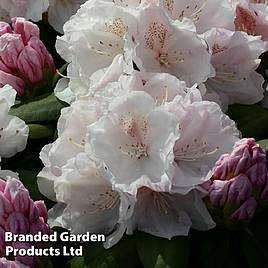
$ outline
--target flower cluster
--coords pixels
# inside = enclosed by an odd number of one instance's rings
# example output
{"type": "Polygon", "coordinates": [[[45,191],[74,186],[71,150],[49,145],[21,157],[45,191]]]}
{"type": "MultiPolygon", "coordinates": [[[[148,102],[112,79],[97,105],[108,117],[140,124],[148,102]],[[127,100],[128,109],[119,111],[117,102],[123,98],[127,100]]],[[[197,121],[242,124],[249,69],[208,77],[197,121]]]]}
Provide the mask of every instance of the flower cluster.
{"type": "MultiPolygon", "coordinates": [[[[30,197],[28,191],[13,173],[9,172],[1,171],[0,188],[1,209],[0,216],[0,243],[1,255],[5,253],[3,251],[7,245],[11,245],[12,247],[17,249],[24,248],[29,248],[32,244],[24,242],[5,242],[5,232],[8,231],[14,234],[37,234],[39,231],[43,234],[49,234],[49,228],[47,224],[47,210],[43,201],[33,201],[30,197]]],[[[37,257],[23,256],[16,256],[15,260],[30,267],[37,267],[38,261],[37,257]]],[[[4,259],[0,259],[0,266],[6,267],[23,267],[13,262],[8,266],[9,262],[4,259]]],[[[35,246],[41,246],[40,244],[35,246]]]]}
{"type": "Polygon", "coordinates": [[[260,62],[259,57],[267,48],[265,35],[267,24],[262,20],[263,26],[249,32],[240,7],[249,9],[255,7],[254,14],[258,14],[257,8],[259,4],[224,0],[190,1],[115,1],[91,0],[84,3],[77,12],[64,26],[64,35],[57,39],[56,47],[59,53],[69,64],[66,78],[61,79],[55,89],[56,96],[72,105],[63,109],[58,124],[58,139],[44,147],[39,155],[45,166],[38,176],[39,191],[57,203],[49,212],[51,226],[59,225],[75,233],[93,232],[110,234],[106,244],[107,248],[117,242],[125,232],[130,235],[136,230],[141,230],[157,236],[168,238],[178,235],[187,235],[191,227],[205,231],[215,225],[202,200],[206,192],[201,186],[212,178],[216,161],[223,155],[230,152],[239,138],[239,133],[233,121],[222,112],[232,103],[252,104],[262,100],[264,94],[263,79],[255,70],[260,62]]]}
{"type": "Polygon", "coordinates": [[[222,209],[228,219],[249,221],[254,217],[258,204],[263,200],[267,200],[268,196],[268,176],[266,154],[262,148],[257,144],[254,139],[242,139],[236,143],[231,153],[222,155],[216,163],[213,176],[211,180],[205,183],[204,187],[209,191],[209,200],[213,207],[222,209]]]}
{"type": "Polygon", "coordinates": [[[39,38],[39,28],[34,24],[25,20],[24,18],[14,18],[12,21],[13,30],[8,23],[1,22],[0,27],[0,85],[2,86],[8,84],[12,86],[17,91],[19,96],[22,96],[26,93],[33,93],[33,91],[48,86],[55,71],[55,67],[51,56],[42,42],[39,38]],[[24,91],[27,87],[27,92],[24,91]]]}

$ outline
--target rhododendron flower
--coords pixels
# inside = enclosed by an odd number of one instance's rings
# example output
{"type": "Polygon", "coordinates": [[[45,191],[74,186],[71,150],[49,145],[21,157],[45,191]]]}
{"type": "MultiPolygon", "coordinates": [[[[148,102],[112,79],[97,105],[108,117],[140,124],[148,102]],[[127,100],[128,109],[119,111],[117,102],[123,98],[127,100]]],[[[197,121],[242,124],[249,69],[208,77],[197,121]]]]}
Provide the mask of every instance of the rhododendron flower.
{"type": "Polygon", "coordinates": [[[52,25],[54,29],[61,33],[63,32],[63,26],[66,21],[79,9],[80,5],[86,2],[86,0],[49,0],[48,17],[49,24],[52,25]]]}
{"type": "Polygon", "coordinates": [[[244,2],[242,1],[241,3],[239,2],[236,7],[236,17],[234,22],[236,31],[243,31],[251,35],[257,36],[261,36],[263,40],[268,41],[268,6],[263,3],[259,3],[255,4],[244,2]]]}
{"type": "Polygon", "coordinates": [[[53,60],[51,56],[42,42],[39,38],[39,30],[36,25],[21,18],[14,18],[12,21],[13,30],[8,24],[1,22],[0,43],[0,85],[10,84],[12,86],[17,90],[19,96],[23,96],[25,94],[29,94],[34,91],[49,84],[52,77],[55,71],[53,60]]]}
{"type": "Polygon", "coordinates": [[[107,67],[113,62],[115,56],[124,52],[124,37],[127,32],[136,32],[136,21],[133,15],[125,8],[117,6],[113,3],[104,1],[89,1],[82,5],[75,15],[71,17],[69,21],[64,26],[64,35],[57,40],[56,47],[58,52],[66,61],[71,63],[68,69],[68,76],[71,77],[77,76],[86,87],[90,87],[90,76],[96,71],[102,68],[107,67]]]}
{"type": "Polygon", "coordinates": [[[137,197],[137,201],[135,204],[133,215],[127,222],[127,234],[133,234],[133,231],[137,229],[154,235],[170,239],[174,236],[183,235],[188,235],[189,229],[192,228],[200,230],[207,230],[214,227],[215,225],[202,201],[199,193],[194,191],[191,192],[186,195],[172,194],[165,192],[156,192],[151,190],[150,188],[143,187],[138,190],[137,197]]]}
{"type": "Polygon", "coordinates": [[[235,14],[234,9],[230,7],[227,0],[172,0],[161,0],[160,2],[164,9],[165,9],[172,19],[177,20],[175,19],[181,20],[185,17],[191,19],[195,24],[197,28],[198,33],[202,33],[208,30],[213,27],[220,27],[232,30],[234,27],[233,22],[235,14]]]}
{"type": "Polygon", "coordinates": [[[54,182],[55,178],[61,175],[61,169],[68,161],[70,159],[74,157],[78,154],[84,151],[87,126],[96,121],[102,115],[97,106],[93,104],[90,104],[86,101],[76,101],[69,107],[63,108],[61,111],[61,115],[58,122],[58,139],[54,143],[46,145],[42,150],[40,154],[40,158],[45,166],[38,176],[38,181],[39,189],[42,193],[50,198],[50,199],[55,200],[55,194],[49,189],[54,187],[54,182]]]}
{"type": "MultiPolygon", "coordinates": [[[[6,176],[6,172],[0,171],[0,196],[2,207],[0,214],[0,246],[3,250],[7,245],[17,248],[27,248],[32,244],[29,242],[5,242],[5,232],[11,232],[14,234],[37,234],[39,231],[43,234],[49,234],[49,228],[47,224],[47,219],[48,217],[46,208],[43,201],[34,201],[30,198],[28,190],[24,186],[18,179],[10,176],[6,176]]],[[[19,261],[24,264],[31,267],[36,267],[38,261],[38,257],[22,256],[16,256],[15,260],[19,261]]]]}
{"type": "MultiPolygon", "coordinates": [[[[127,216],[128,210],[131,205],[130,200],[127,195],[122,194],[112,189],[111,183],[102,176],[102,168],[98,166],[97,162],[90,158],[85,153],[81,153],[69,160],[67,164],[62,169],[62,175],[55,180],[54,185],[54,190],[56,194],[57,205],[49,211],[50,221],[51,226],[59,226],[69,229],[72,233],[79,234],[88,232],[93,233],[101,233],[108,234],[120,228],[120,219],[127,216]]],[[[123,231],[119,233],[115,232],[111,237],[118,242],[124,232],[124,227],[123,231]],[[118,235],[118,238],[112,237],[118,235]]]]}
{"type": "Polygon", "coordinates": [[[234,32],[223,29],[212,29],[204,35],[213,53],[211,62],[216,72],[216,76],[207,80],[206,85],[208,91],[218,93],[222,102],[226,104],[226,105],[235,103],[250,104],[256,103],[262,99],[264,91],[262,87],[263,80],[262,76],[256,73],[255,70],[258,66],[260,62],[259,57],[266,49],[266,44],[258,37],[251,36],[243,32],[234,32]]]}
{"type": "Polygon", "coordinates": [[[231,219],[244,220],[251,220],[255,213],[258,203],[263,200],[267,200],[268,196],[267,192],[268,178],[266,155],[265,151],[257,144],[254,139],[242,139],[235,144],[232,152],[228,154],[223,154],[215,164],[214,173],[211,181],[203,186],[208,190],[210,203],[216,208],[222,208],[226,206],[230,207],[228,215],[224,215],[231,219]]]}
{"type": "Polygon", "coordinates": [[[108,113],[95,123],[88,127],[88,133],[87,142],[89,145],[87,150],[93,153],[97,158],[101,160],[111,174],[111,180],[117,188],[134,194],[139,186],[149,186],[154,189],[164,190],[170,188],[173,168],[172,165],[174,159],[173,154],[173,147],[175,142],[179,137],[178,124],[173,115],[156,106],[155,100],[151,96],[144,92],[138,91],[134,91],[118,97],[113,100],[108,109],[108,113]]]}
{"type": "Polygon", "coordinates": [[[1,0],[0,5],[0,6],[8,12],[11,18],[16,17],[23,17],[34,21],[38,21],[42,19],[42,13],[46,11],[49,5],[49,4],[48,0],[1,0]]]}
{"type": "Polygon", "coordinates": [[[29,129],[26,125],[24,121],[15,116],[12,116],[8,114],[11,107],[15,102],[16,92],[11,86],[7,85],[0,89],[0,109],[1,113],[0,120],[0,157],[10,157],[23,150],[26,146],[28,135],[29,129]]]}
{"type": "Polygon", "coordinates": [[[147,72],[162,72],[169,73],[176,76],[181,80],[185,81],[187,86],[191,86],[206,81],[208,77],[213,76],[214,72],[210,64],[211,56],[204,41],[196,33],[195,27],[189,19],[184,18],[182,22],[176,21],[171,21],[162,9],[154,5],[150,5],[140,10],[138,14],[138,34],[135,38],[136,47],[135,48],[135,53],[142,63],[136,62],[139,68],[144,67],[147,72]]]}
{"type": "Polygon", "coordinates": [[[174,154],[176,166],[174,179],[173,180],[173,191],[180,193],[186,193],[195,188],[203,181],[208,180],[211,176],[211,171],[220,155],[229,151],[237,140],[239,134],[234,122],[222,112],[219,106],[215,102],[202,101],[201,95],[198,90],[193,90],[188,92],[185,97],[177,96],[169,105],[168,110],[175,115],[180,125],[180,130],[181,136],[176,142],[174,148],[174,154]]]}

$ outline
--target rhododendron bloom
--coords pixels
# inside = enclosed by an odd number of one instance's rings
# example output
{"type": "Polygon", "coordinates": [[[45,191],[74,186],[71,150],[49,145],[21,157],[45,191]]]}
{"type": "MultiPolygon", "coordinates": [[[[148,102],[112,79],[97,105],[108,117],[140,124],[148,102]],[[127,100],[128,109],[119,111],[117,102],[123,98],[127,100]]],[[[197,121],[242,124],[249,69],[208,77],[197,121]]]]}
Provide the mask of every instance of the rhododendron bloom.
{"type": "Polygon", "coordinates": [[[177,96],[172,103],[169,104],[168,110],[175,115],[180,125],[180,130],[181,136],[176,142],[174,148],[174,154],[176,166],[174,179],[173,180],[173,192],[186,193],[195,188],[203,181],[208,180],[211,176],[211,171],[215,163],[221,154],[229,151],[237,140],[239,134],[234,122],[225,115],[217,104],[213,102],[203,101],[198,90],[194,90],[187,93],[186,97],[177,96]]]}
{"type": "MultiPolygon", "coordinates": [[[[43,234],[47,234],[50,232],[47,223],[47,219],[48,217],[46,207],[42,201],[34,201],[30,198],[28,190],[24,186],[18,179],[10,176],[6,176],[6,172],[1,171],[0,174],[1,177],[0,182],[0,196],[2,207],[0,214],[0,244],[1,250],[7,246],[11,246],[15,248],[27,248],[32,244],[29,242],[5,242],[5,232],[11,232],[14,234],[37,234],[39,231],[43,234]]],[[[15,259],[31,267],[36,267],[39,258],[32,256],[16,256],[15,259]]]]}
{"type": "Polygon", "coordinates": [[[263,79],[261,75],[257,74],[255,70],[260,63],[259,56],[265,51],[266,47],[265,43],[258,37],[251,36],[243,32],[234,32],[223,29],[212,29],[205,34],[205,37],[212,51],[212,64],[216,72],[216,76],[207,80],[206,85],[207,89],[211,92],[215,92],[219,94],[221,101],[228,105],[233,103],[252,104],[262,100],[264,92],[262,88],[263,79]]]}
{"type": "Polygon", "coordinates": [[[54,29],[61,33],[62,33],[64,23],[79,9],[80,5],[86,2],[86,0],[49,0],[48,17],[49,24],[52,25],[54,29]]]}
{"type": "Polygon", "coordinates": [[[198,33],[202,33],[208,30],[213,27],[220,27],[230,29],[234,28],[233,22],[235,14],[234,10],[228,4],[228,0],[166,0],[161,0],[160,2],[164,9],[165,9],[172,19],[177,20],[175,19],[181,20],[185,17],[191,19],[195,24],[197,28],[198,33]]]}
{"type": "Polygon", "coordinates": [[[46,11],[49,5],[49,4],[48,0],[1,0],[0,5],[0,6],[8,12],[11,18],[14,17],[24,17],[27,19],[33,20],[34,21],[38,21],[42,19],[42,13],[46,11]]]}
{"type": "Polygon", "coordinates": [[[51,56],[42,42],[39,38],[39,30],[36,25],[21,18],[14,18],[12,21],[13,30],[7,23],[1,23],[0,42],[0,85],[10,84],[12,86],[17,90],[19,96],[23,96],[25,93],[29,94],[38,89],[47,85],[51,82],[50,80],[55,71],[53,60],[51,56]]]}
{"type": "Polygon", "coordinates": [[[90,104],[86,101],[76,101],[72,105],[61,110],[61,115],[58,122],[58,139],[51,144],[46,145],[42,150],[40,154],[40,158],[45,166],[38,176],[38,181],[39,189],[42,193],[50,198],[50,199],[55,200],[55,193],[49,189],[54,188],[54,180],[61,175],[61,169],[68,161],[70,159],[74,157],[78,154],[84,151],[86,136],[86,132],[87,126],[94,122],[102,115],[97,106],[90,104]]]}
{"type": "Polygon", "coordinates": [[[243,31],[249,34],[250,35],[259,36],[259,35],[263,38],[261,39],[268,41],[268,6],[263,3],[254,4],[243,2],[242,3],[238,3],[236,7],[236,17],[234,22],[236,31],[243,31]]]}
{"type": "Polygon", "coordinates": [[[170,188],[173,168],[172,164],[174,159],[172,151],[175,142],[179,136],[178,125],[174,116],[163,109],[157,107],[155,101],[151,96],[144,92],[138,91],[134,91],[118,97],[113,100],[108,109],[108,113],[95,123],[88,127],[88,134],[87,141],[89,144],[88,151],[93,153],[97,158],[101,160],[108,170],[110,174],[110,179],[118,189],[135,194],[137,187],[144,186],[149,186],[152,188],[163,190],[170,188]]]}
{"type": "Polygon", "coordinates": [[[69,21],[64,26],[64,34],[62,37],[58,37],[56,47],[58,52],[66,61],[71,63],[68,69],[68,76],[71,77],[77,76],[81,81],[81,83],[88,87],[90,86],[90,76],[96,71],[102,68],[107,67],[112,63],[115,56],[124,52],[124,36],[129,32],[136,32],[136,21],[133,15],[126,9],[109,2],[101,1],[89,1],[82,5],[75,15],[71,17],[69,21]]]}
{"type": "Polygon", "coordinates": [[[137,197],[137,202],[135,203],[133,215],[127,222],[127,233],[131,235],[135,229],[146,232],[156,236],[158,236],[170,239],[174,236],[181,235],[188,235],[189,229],[192,228],[200,230],[207,230],[214,227],[215,225],[202,201],[199,193],[194,191],[191,192],[186,195],[172,194],[165,192],[156,192],[151,190],[150,188],[143,187],[138,190],[137,197]]]}
{"type": "Polygon", "coordinates": [[[28,135],[29,129],[26,125],[24,121],[15,116],[12,116],[8,114],[11,107],[15,102],[16,92],[13,88],[7,85],[0,89],[0,109],[1,113],[0,120],[0,157],[10,157],[23,150],[26,146],[28,135]]]}
{"type": "Polygon", "coordinates": [[[153,5],[151,5],[140,10],[138,14],[138,34],[135,38],[136,47],[135,48],[135,53],[142,63],[136,62],[139,67],[144,67],[146,71],[153,72],[162,72],[169,73],[176,76],[181,80],[185,81],[188,86],[190,86],[206,81],[208,77],[214,74],[210,64],[211,56],[204,41],[196,33],[195,28],[191,21],[185,18],[181,22],[177,21],[171,21],[162,9],[153,5]]]}
{"type": "MultiPolygon", "coordinates": [[[[98,166],[97,162],[90,158],[84,153],[80,153],[74,158],[69,160],[67,164],[62,169],[62,175],[55,180],[54,185],[54,189],[50,189],[55,191],[58,204],[49,211],[50,220],[50,224],[66,228],[73,233],[78,234],[89,232],[92,233],[100,233],[109,234],[119,228],[121,218],[123,218],[127,215],[129,206],[131,205],[130,200],[127,196],[112,189],[111,183],[103,177],[101,167],[98,166]]],[[[118,238],[112,237],[118,241],[124,233],[124,228],[118,238]]]]}
{"type": "Polygon", "coordinates": [[[17,261],[10,261],[5,258],[0,258],[0,264],[1,268],[27,268],[30,266],[26,266],[21,263],[17,261]]]}

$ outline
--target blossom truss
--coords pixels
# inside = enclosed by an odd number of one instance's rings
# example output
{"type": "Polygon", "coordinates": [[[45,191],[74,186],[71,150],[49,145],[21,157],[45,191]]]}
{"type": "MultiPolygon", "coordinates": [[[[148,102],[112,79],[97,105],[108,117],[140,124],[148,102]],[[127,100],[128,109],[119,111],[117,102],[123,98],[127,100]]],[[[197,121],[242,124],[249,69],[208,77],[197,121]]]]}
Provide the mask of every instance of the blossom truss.
{"type": "Polygon", "coordinates": [[[261,36],[251,36],[244,32],[237,31],[235,32],[220,28],[214,28],[204,34],[204,36],[208,43],[212,52],[212,64],[216,72],[216,76],[208,79],[205,84],[207,88],[208,92],[214,92],[219,94],[222,103],[226,105],[235,103],[252,104],[262,100],[264,92],[262,88],[263,79],[262,76],[255,72],[260,62],[259,57],[267,48],[267,44],[261,40],[261,36]]]}
{"type": "Polygon", "coordinates": [[[10,108],[15,102],[16,92],[10,85],[6,85],[0,89],[0,108],[1,112],[0,121],[0,157],[10,157],[21,151],[25,149],[28,137],[29,128],[24,121],[15,116],[9,115],[10,108]]]}
{"type": "Polygon", "coordinates": [[[56,47],[59,53],[69,64],[67,75],[70,79],[69,85],[63,84],[56,90],[61,92],[63,87],[68,87],[68,92],[73,91],[78,98],[83,97],[96,82],[96,78],[95,73],[103,73],[111,67],[118,72],[124,72],[131,70],[133,60],[139,68],[151,72],[165,72],[173,74],[186,82],[188,86],[206,81],[208,77],[214,76],[214,71],[210,64],[211,55],[204,40],[196,32],[195,26],[190,20],[186,18],[181,22],[171,20],[161,7],[154,4],[145,2],[136,6],[135,3],[129,4],[118,2],[100,1],[96,0],[85,2],[78,11],[64,26],[64,35],[57,40],[56,47]],[[122,71],[122,57],[124,60],[124,66],[122,71]]]}

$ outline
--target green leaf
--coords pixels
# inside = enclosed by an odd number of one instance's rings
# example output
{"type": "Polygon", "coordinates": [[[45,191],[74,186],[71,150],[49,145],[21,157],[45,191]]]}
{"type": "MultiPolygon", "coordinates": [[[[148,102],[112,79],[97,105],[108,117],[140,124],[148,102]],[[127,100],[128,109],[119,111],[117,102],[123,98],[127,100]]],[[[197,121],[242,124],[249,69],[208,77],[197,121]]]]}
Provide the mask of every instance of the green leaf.
{"type": "Polygon", "coordinates": [[[102,244],[95,243],[88,247],[84,249],[85,267],[92,268],[126,268],[124,267],[133,268],[141,267],[140,266],[138,255],[136,251],[135,244],[135,240],[133,236],[127,236],[120,240],[116,245],[109,249],[105,249],[102,244]]]}
{"type": "Polygon", "coordinates": [[[189,237],[175,237],[170,240],[153,236],[142,232],[136,233],[136,241],[137,249],[139,256],[144,268],[182,268],[187,267],[188,263],[189,255],[189,237]]]}
{"type": "MultiPolygon", "coordinates": [[[[243,246],[244,252],[246,257],[248,261],[249,266],[252,268],[268,267],[268,253],[262,245],[255,234],[250,230],[246,228],[242,236],[243,246]]],[[[263,231],[265,233],[267,228],[267,224],[266,227],[263,231]]]]}
{"type": "Polygon", "coordinates": [[[65,107],[64,103],[59,101],[54,95],[54,93],[50,95],[25,104],[23,104],[20,106],[11,108],[10,114],[18,117],[25,121],[27,123],[33,123],[49,121],[55,121],[59,119],[61,109],[65,107]]]}
{"type": "Polygon", "coordinates": [[[52,137],[54,136],[55,128],[54,126],[50,125],[31,124],[30,124],[28,124],[29,128],[29,139],[40,139],[45,138],[52,137]]]}
{"type": "Polygon", "coordinates": [[[268,139],[264,139],[266,140],[261,140],[257,142],[265,151],[268,151],[268,139]]]}
{"type": "Polygon", "coordinates": [[[72,261],[69,261],[69,267],[72,268],[84,268],[86,267],[84,261],[84,257],[75,257],[70,260],[72,261]]]}
{"type": "Polygon", "coordinates": [[[253,137],[257,140],[259,140],[264,139],[268,137],[267,131],[268,125],[268,110],[265,109],[258,105],[246,105],[236,104],[230,106],[228,111],[228,115],[238,124],[238,129],[242,132],[242,136],[245,137],[253,137]]]}

